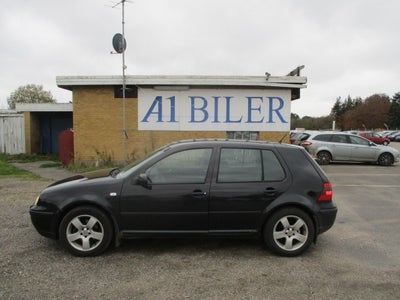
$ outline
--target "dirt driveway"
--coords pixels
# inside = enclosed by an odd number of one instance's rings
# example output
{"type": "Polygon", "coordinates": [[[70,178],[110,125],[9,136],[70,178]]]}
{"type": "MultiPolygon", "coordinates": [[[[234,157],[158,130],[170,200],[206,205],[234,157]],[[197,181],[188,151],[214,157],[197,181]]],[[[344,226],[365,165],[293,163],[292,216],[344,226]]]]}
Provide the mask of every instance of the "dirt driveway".
{"type": "Polygon", "coordinates": [[[334,185],[334,198],[339,208],[337,222],[331,230],[321,235],[316,245],[312,246],[303,256],[295,258],[282,258],[271,255],[258,240],[137,240],[124,242],[120,247],[106,252],[103,256],[92,258],[78,258],[72,256],[58,246],[57,242],[41,237],[31,225],[28,210],[38,192],[47,185],[49,181],[30,181],[0,178],[0,299],[185,299],[393,299],[398,299],[400,292],[400,196],[400,165],[385,167],[369,165],[345,165],[338,164],[327,166],[326,170],[334,185]]]}

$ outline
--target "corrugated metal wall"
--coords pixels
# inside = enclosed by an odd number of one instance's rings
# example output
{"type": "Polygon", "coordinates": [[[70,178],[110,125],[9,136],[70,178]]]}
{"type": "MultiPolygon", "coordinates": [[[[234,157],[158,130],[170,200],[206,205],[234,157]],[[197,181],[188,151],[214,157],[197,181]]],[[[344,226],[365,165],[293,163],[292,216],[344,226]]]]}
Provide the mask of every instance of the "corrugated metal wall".
{"type": "Polygon", "coordinates": [[[13,154],[25,153],[25,143],[24,122],[24,118],[22,114],[0,114],[0,153],[13,154]]]}

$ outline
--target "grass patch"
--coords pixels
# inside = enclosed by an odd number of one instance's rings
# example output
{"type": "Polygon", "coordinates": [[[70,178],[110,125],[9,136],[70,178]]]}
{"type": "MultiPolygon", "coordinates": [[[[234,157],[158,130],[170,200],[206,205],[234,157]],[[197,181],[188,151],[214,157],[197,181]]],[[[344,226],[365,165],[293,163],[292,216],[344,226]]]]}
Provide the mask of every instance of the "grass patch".
{"type": "Polygon", "coordinates": [[[54,155],[36,155],[20,154],[12,155],[0,154],[0,160],[3,160],[11,163],[13,162],[24,163],[28,163],[40,161],[48,161],[59,162],[58,156],[54,155]]]}
{"type": "Polygon", "coordinates": [[[39,168],[50,168],[61,167],[62,165],[61,163],[57,162],[51,162],[49,163],[45,163],[39,166],[39,168]]]}
{"type": "Polygon", "coordinates": [[[39,177],[37,175],[25,170],[20,169],[12,165],[5,160],[3,155],[0,155],[0,178],[9,177],[14,177],[32,179],[38,179],[39,177]]]}

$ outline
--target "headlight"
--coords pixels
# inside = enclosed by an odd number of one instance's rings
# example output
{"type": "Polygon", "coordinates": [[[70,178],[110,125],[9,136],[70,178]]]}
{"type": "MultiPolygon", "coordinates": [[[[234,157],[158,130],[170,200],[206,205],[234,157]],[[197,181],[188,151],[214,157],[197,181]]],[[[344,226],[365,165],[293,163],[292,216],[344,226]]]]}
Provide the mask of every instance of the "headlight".
{"type": "Polygon", "coordinates": [[[38,205],[37,204],[40,198],[39,194],[35,199],[34,204],[34,205],[38,205]]]}

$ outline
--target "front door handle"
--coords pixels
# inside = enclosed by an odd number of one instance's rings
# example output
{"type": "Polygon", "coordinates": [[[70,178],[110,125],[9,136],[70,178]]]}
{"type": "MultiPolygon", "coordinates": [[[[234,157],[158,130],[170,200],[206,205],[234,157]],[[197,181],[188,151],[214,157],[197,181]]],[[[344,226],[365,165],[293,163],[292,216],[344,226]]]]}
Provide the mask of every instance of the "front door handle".
{"type": "Polygon", "coordinates": [[[195,190],[192,192],[192,196],[197,198],[206,196],[207,194],[207,192],[203,192],[202,190],[195,190]]]}

